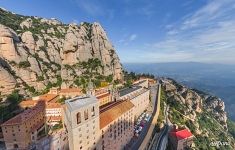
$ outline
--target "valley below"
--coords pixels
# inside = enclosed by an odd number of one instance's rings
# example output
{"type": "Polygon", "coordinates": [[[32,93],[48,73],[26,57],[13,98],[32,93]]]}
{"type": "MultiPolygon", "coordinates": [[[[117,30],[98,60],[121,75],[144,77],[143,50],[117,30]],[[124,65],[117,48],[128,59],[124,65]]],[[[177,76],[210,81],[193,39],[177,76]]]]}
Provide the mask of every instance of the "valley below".
{"type": "Polygon", "coordinates": [[[225,103],[225,108],[231,120],[235,121],[235,114],[234,110],[235,106],[235,66],[231,65],[213,64],[209,64],[189,62],[184,62],[180,63],[163,63],[141,64],[132,64],[128,63],[124,64],[124,68],[125,68],[129,71],[140,73],[147,73],[147,72],[159,77],[165,77],[172,78],[178,82],[183,84],[191,88],[194,88],[198,90],[203,91],[210,94],[218,97],[222,99],[225,103]]]}

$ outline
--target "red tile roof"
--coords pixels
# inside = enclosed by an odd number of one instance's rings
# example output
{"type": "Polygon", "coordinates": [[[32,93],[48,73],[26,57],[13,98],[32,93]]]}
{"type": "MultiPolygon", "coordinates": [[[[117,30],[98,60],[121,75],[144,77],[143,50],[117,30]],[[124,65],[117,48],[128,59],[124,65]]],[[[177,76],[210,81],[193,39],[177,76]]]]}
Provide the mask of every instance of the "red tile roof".
{"type": "Polygon", "coordinates": [[[41,101],[38,101],[37,105],[30,109],[28,109],[12,118],[8,120],[1,125],[2,126],[10,125],[21,124],[25,122],[29,119],[33,118],[34,116],[40,112],[41,112],[45,110],[45,102],[41,101]]]}
{"type": "Polygon", "coordinates": [[[48,102],[53,100],[57,98],[59,96],[56,94],[46,94],[39,96],[39,100],[40,99],[44,100],[48,102]]]}
{"type": "Polygon", "coordinates": [[[63,106],[59,103],[47,103],[46,105],[46,109],[60,108],[63,106]]]}
{"type": "Polygon", "coordinates": [[[105,93],[105,94],[100,95],[95,98],[100,99],[101,99],[105,97],[110,96],[110,94],[109,93],[105,93]]]}
{"type": "Polygon", "coordinates": [[[20,101],[20,105],[19,103],[20,107],[24,108],[28,107],[32,107],[36,105],[38,101],[36,100],[25,100],[21,102],[20,101]]]}
{"type": "Polygon", "coordinates": [[[110,107],[108,107],[102,111],[100,113],[100,129],[104,128],[106,126],[119,117],[123,114],[128,111],[135,106],[134,105],[133,103],[132,103],[128,100],[124,101],[121,101],[117,102],[116,106],[115,104],[110,107]]]}
{"type": "Polygon", "coordinates": [[[82,89],[80,88],[65,88],[67,89],[62,89],[61,88],[60,93],[71,93],[75,92],[83,94],[82,93],[82,89]]]}
{"type": "Polygon", "coordinates": [[[178,130],[172,131],[170,132],[170,136],[171,136],[177,139],[178,141],[184,139],[194,136],[193,135],[188,129],[184,129],[182,130],[178,130]]]}
{"type": "Polygon", "coordinates": [[[48,121],[52,122],[57,121],[61,121],[62,120],[62,116],[49,116],[48,119],[48,121]]]}

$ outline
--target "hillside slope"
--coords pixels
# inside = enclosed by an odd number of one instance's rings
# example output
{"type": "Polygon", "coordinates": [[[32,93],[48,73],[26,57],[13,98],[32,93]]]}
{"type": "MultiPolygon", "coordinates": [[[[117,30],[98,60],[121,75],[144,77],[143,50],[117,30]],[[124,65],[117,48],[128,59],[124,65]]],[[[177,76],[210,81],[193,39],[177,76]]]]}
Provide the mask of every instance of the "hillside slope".
{"type": "Polygon", "coordinates": [[[98,86],[102,80],[107,80],[109,81],[122,79],[122,67],[119,61],[118,55],[116,53],[104,30],[99,23],[94,23],[92,24],[83,22],[79,25],[74,23],[70,24],[65,24],[55,19],[48,19],[30,16],[22,16],[0,9],[0,86],[0,91],[1,95],[5,95],[10,94],[13,90],[18,89],[24,94],[35,94],[47,90],[53,86],[62,86],[66,87],[73,86],[82,86],[86,88],[89,78],[98,86]]]}
{"type": "Polygon", "coordinates": [[[163,96],[162,100],[169,106],[169,115],[168,117],[172,123],[180,127],[184,127],[189,128],[194,135],[195,136],[194,141],[195,145],[195,149],[217,149],[209,144],[217,141],[224,142],[228,142],[230,146],[221,146],[217,148],[226,150],[230,150],[234,149],[235,137],[234,133],[235,125],[227,118],[227,114],[225,111],[225,106],[223,101],[219,98],[194,89],[190,89],[182,85],[171,79],[162,78],[163,88],[163,93],[162,91],[163,96]]]}

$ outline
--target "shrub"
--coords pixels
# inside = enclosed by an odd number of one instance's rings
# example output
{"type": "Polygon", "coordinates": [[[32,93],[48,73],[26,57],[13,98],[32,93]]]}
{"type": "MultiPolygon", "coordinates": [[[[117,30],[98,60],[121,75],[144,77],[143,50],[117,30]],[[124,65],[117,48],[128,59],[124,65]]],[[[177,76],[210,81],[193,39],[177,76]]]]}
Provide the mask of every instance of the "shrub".
{"type": "Polygon", "coordinates": [[[37,81],[43,81],[44,79],[44,77],[42,76],[37,76],[37,81]]]}
{"type": "Polygon", "coordinates": [[[106,82],[107,82],[111,83],[113,80],[113,75],[110,75],[106,77],[106,82]]]}
{"type": "Polygon", "coordinates": [[[28,62],[30,61],[23,61],[19,63],[19,67],[22,68],[26,68],[31,66],[32,65],[28,62]]]}

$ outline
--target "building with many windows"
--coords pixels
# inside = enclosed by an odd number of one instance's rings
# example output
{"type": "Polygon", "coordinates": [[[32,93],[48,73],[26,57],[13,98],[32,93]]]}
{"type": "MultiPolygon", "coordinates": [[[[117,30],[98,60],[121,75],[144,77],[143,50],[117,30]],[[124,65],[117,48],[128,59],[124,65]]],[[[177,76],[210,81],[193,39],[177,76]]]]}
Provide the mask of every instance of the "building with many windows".
{"type": "Polygon", "coordinates": [[[68,133],[69,145],[70,150],[83,150],[94,149],[96,146],[100,138],[99,119],[99,105],[98,100],[93,96],[89,95],[85,95],[83,96],[77,97],[67,100],[66,100],[64,109],[63,114],[64,118],[63,122],[65,128],[68,133]]]}
{"type": "Polygon", "coordinates": [[[103,150],[104,149],[108,150],[113,149],[124,149],[126,146],[130,141],[134,134],[133,135],[134,121],[134,116],[133,111],[134,105],[128,100],[121,101],[123,100],[115,102],[107,106],[100,109],[100,130],[101,138],[97,146],[97,149],[103,150]]]}
{"type": "Polygon", "coordinates": [[[124,100],[126,99],[130,99],[130,100],[134,105],[134,116],[137,117],[143,112],[148,108],[146,107],[150,104],[149,103],[150,90],[146,88],[141,86],[133,85],[133,86],[126,88],[123,89],[119,91],[119,93],[120,99],[124,100]]]}
{"type": "MultiPolygon", "coordinates": [[[[65,101],[65,105],[63,109],[63,123],[65,128],[68,133],[69,146],[71,150],[93,150],[97,149],[101,150],[118,149],[124,149],[130,141],[134,134],[134,122],[136,117],[137,117],[146,110],[149,104],[149,99],[150,91],[145,81],[142,81],[131,87],[120,90],[116,96],[115,92],[111,92],[106,88],[97,90],[94,92],[88,92],[89,95],[80,96],[65,101]]],[[[89,91],[94,91],[91,87],[89,91]]]]}
{"type": "Polygon", "coordinates": [[[6,147],[7,150],[18,149],[29,149],[29,146],[33,143],[37,141],[40,136],[40,133],[43,133],[45,129],[44,125],[46,120],[45,115],[45,102],[43,101],[38,101],[38,102],[35,106],[30,109],[28,109],[5,122],[1,125],[3,133],[5,143],[6,147]]]}
{"type": "Polygon", "coordinates": [[[99,109],[99,104],[96,97],[92,96],[84,96],[82,97],[77,97],[66,101],[64,111],[64,126],[68,132],[69,146],[71,150],[78,150],[82,149],[85,150],[92,149],[90,150],[99,149],[123,149],[129,142],[133,136],[134,120],[134,113],[133,115],[134,104],[129,101],[131,100],[123,100],[111,102],[109,105],[105,105],[99,109]]]}
{"type": "Polygon", "coordinates": [[[21,108],[26,109],[34,107],[39,101],[44,101],[45,103],[45,116],[48,124],[53,125],[57,124],[58,122],[62,120],[62,104],[60,103],[48,101],[48,99],[42,99],[38,100],[26,100],[22,101],[19,105],[21,108]]]}
{"type": "Polygon", "coordinates": [[[99,106],[102,106],[111,102],[112,100],[111,94],[108,92],[107,93],[101,94],[96,96],[96,97],[99,102],[99,106]]]}

